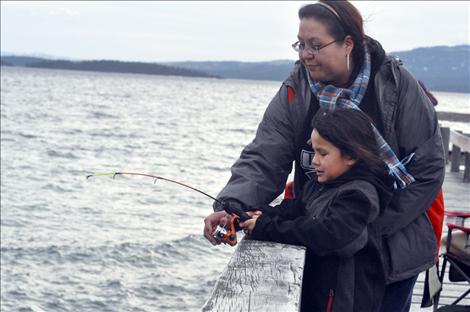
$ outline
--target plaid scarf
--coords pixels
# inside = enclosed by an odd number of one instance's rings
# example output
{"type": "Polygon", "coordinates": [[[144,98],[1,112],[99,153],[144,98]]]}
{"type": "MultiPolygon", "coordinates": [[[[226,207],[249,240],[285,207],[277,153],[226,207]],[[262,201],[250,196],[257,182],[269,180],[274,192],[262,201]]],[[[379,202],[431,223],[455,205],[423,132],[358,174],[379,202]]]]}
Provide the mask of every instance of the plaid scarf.
{"type": "MultiPolygon", "coordinates": [[[[319,81],[312,80],[306,67],[306,72],[312,93],[316,96],[319,101],[320,107],[329,109],[327,111],[333,111],[337,108],[343,108],[358,109],[365,94],[369,80],[371,71],[371,58],[366,44],[365,47],[365,53],[363,65],[355,80],[349,88],[338,88],[332,85],[325,85],[319,81]]],[[[406,161],[400,162],[391,148],[381,135],[377,128],[372,124],[374,134],[380,149],[381,156],[389,170],[389,174],[393,175],[398,181],[400,188],[405,188],[416,180],[406,171],[405,164],[409,162],[414,155],[408,156],[406,161]]]]}

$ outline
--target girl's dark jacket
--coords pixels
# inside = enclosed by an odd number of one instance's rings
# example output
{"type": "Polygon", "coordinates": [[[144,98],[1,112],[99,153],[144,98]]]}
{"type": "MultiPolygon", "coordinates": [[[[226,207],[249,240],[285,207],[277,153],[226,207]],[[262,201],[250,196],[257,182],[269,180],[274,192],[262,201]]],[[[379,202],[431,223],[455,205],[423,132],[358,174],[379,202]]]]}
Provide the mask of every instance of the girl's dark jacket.
{"type": "MultiPolygon", "coordinates": [[[[395,191],[391,202],[380,217],[378,221],[385,240],[387,282],[399,281],[414,276],[430,267],[435,263],[437,251],[437,242],[426,211],[438,194],[443,182],[445,169],[443,145],[436,113],[433,106],[415,78],[396,59],[386,56],[379,43],[369,38],[369,48],[372,60],[372,72],[364,99],[360,106],[363,111],[371,117],[384,138],[392,148],[400,160],[414,152],[414,156],[407,166],[408,171],[417,180],[406,188],[395,191]]],[[[246,146],[232,168],[232,176],[218,196],[219,199],[250,208],[263,207],[271,202],[282,193],[288,176],[295,160],[294,194],[298,198],[302,198],[305,183],[314,178],[310,165],[313,152],[306,143],[313,128],[311,116],[318,108],[318,101],[312,94],[306,76],[305,68],[298,61],[289,77],[284,82],[266,110],[253,141],[246,146]]],[[[220,209],[215,202],[214,210],[220,209]]]]}
{"type": "Polygon", "coordinates": [[[376,220],[380,213],[380,207],[386,206],[391,197],[391,182],[387,188],[385,183],[386,177],[377,177],[368,171],[355,166],[339,177],[320,186],[312,180],[306,183],[302,200],[285,200],[278,206],[271,208],[258,218],[252,235],[252,239],[272,241],[307,246],[307,254],[302,286],[302,311],[336,311],[347,312],[378,311],[385,287],[385,274],[383,264],[382,238],[376,220]]]}

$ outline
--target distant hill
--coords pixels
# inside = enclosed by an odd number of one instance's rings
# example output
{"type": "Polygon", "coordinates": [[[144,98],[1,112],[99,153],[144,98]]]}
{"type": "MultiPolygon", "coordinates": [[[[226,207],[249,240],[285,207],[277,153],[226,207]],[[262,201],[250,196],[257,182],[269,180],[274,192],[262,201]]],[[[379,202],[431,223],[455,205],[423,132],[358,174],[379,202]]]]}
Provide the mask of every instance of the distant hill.
{"type": "MultiPolygon", "coordinates": [[[[452,47],[440,46],[425,48],[419,48],[408,51],[396,52],[388,53],[402,59],[406,68],[410,70],[416,78],[421,80],[432,90],[437,91],[460,92],[470,93],[470,45],[461,45],[452,47]]],[[[285,60],[283,61],[261,62],[237,62],[231,61],[213,62],[209,61],[205,62],[174,62],[166,64],[185,68],[202,71],[220,76],[224,78],[267,80],[282,81],[289,75],[295,61],[285,60]]]]}
{"type": "Polygon", "coordinates": [[[165,64],[195,70],[199,70],[226,78],[256,80],[273,80],[281,81],[285,79],[293,68],[295,61],[291,60],[276,60],[278,61],[254,62],[222,61],[206,61],[202,62],[194,61],[179,62],[163,63],[165,64]]]}
{"type": "Polygon", "coordinates": [[[14,65],[2,59],[1,62],[1,66],[12,66],[14,65]]]}
{"type": "MultiPolygon", "coordinates": [[[[284,60],[261,62],[215,61],[194,61],[163,63],[159,64],[155,63],[108,61],[110,60],[76,62],[61,60],[53,60],[29,56],[9,56],[2,53],[2,66],[22,66],[61,69],[88,70],[111,72],[174,75],[196,77],[216,77],[238,79],[283,81],[289,74],[293,67],[295,60],[284,60]]],[[[388,53],[400,58],[415,77],[423,81],[431,91],[461,92],[470,93],[470,45],[460,45],[455,47],[441,46],[419,48],[408,51],[401,51],[388,53]]]]}
{"type": "Polygon", "coordinates": [[[134,62],[128,62],[104,60],[84,61],[53,60],[49,60],[33,57],[11,56],[3,56],[2,54],[1,61],[3,66],[16,66],[40,68],[76,70],[105,72],[126,73],[133,73],[155,75],[169,75],[195,77],[200,77],[221,78],[216,75],[206,73],[201,71],[182,68],[154,63],[134,62]]]}
{"type": "Polygon", "coordinates": [[[461,92],[470,93],[470,45],[462,45],[453,47],[443,46],[438,46],[427,48],[418,48],[410,51],[398,52],[389,53],[402,59],[406,68],[416,77],[424,82],[430,90],[454,92],[461,92]]]}
{"type": "Polygon", "coordinates": [[[26,66],[29,64],[36,62],[40,62],[45,60],[44,58],[25,56],[4,56],[2,52],[1,61],[1,65],[10,64],[6,66],[26,66]]]}

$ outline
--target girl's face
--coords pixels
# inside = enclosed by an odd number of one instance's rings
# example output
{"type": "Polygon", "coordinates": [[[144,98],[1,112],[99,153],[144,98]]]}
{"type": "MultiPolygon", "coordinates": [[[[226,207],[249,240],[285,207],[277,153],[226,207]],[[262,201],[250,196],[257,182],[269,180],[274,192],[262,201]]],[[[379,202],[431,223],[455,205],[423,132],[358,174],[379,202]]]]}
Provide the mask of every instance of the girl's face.
{"type": "Polygon", "coordinates": [[[334,179],[346,172],[357,162],[346,155],[342,155],[341,151],[331,143],[320,136],[315,128],[312,132],[311,137],[312,147],[315,153],[312,163],[315,168],[319,183],[323,183],[334,179]]]}

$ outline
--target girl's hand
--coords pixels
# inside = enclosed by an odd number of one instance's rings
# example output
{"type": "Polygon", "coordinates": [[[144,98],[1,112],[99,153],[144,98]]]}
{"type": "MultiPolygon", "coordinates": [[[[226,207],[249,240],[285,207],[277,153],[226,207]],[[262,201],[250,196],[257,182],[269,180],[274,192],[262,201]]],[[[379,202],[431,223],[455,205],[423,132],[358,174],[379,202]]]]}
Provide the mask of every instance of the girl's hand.
{"type": "Polygon", "coordinates": [[[263,212],[259,210],[255,210],[257,211],[250,211],[246,212],[249,216],[255,219],[260,216],[263,212]]]}
{"type": "Polygon", "coordinates": [[[251,235],[251,234],[254,229],[256,225],[256,220],[258,216],[257,216],[244,222],[241,222],[240,225],[243,230],[246,236],[247,235],[251,235]]]}

